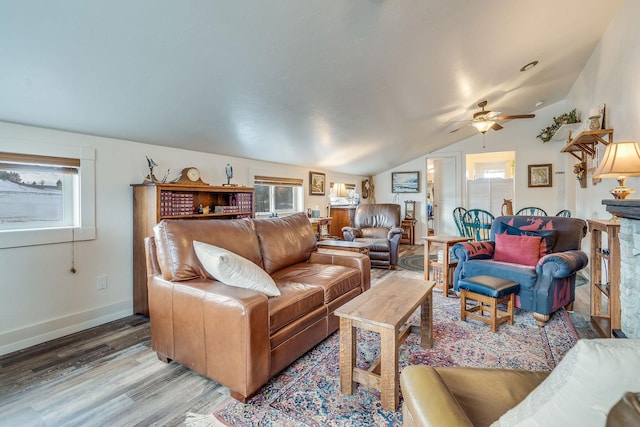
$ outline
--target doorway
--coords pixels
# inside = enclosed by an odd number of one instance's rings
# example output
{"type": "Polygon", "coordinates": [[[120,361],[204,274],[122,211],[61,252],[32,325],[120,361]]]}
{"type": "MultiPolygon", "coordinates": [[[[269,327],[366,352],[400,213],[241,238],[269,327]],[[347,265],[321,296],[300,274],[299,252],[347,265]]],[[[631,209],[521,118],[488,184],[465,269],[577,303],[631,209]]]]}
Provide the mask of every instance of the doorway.
{"type": "Polygon", "coordinates": [[[466,199],[464,207],[468,209],[482,209],[488,211],[495,216],[499,216],[505,199],[514,200],[514,184],[515,152],[511,151],[471,154],[466,155],[466,199]]]}
{"type": "Polygon", "coordinates": [[[458,235],[452,214],[454,208],[461,205],[462,201],[462,190],[461,182],[462,178],[461,157],[461,152],[452,152],[426,157],[426,202],[427,210],[430,203],[431,205],[432,218],[427,218],[427,224],[429,229],[433,228],[435,234],[443,234],[458,235]]]}

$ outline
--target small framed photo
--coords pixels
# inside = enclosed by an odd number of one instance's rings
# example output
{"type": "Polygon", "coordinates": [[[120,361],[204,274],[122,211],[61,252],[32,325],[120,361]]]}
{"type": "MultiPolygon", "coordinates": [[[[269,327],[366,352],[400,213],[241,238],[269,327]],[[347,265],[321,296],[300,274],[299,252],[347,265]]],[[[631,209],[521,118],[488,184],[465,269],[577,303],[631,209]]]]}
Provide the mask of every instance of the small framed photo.
{"type": "Polygon", "coordinates": [[[537,165],[528,165],[528,187],[552,187],[552,164],[539,164],[537,165]]]}
{"type": "Polygon", "coordinates": [[[415,218],[415,201],[409,200],[408,200],[404,202],[405,204],[405,219],[410,220],[414,220],[415,218]]]}
{"type": "Polygon", "coordinates": [[[419,193],[419,171],[414,172],[392,172],[392,193],[419,193]]]}
{"type": "Polygon", "coordinates": [[[320,195],[325,196],[325,184],[326,178],[324,173],[313,172],[309,172],[309,195],[320,195]]]}

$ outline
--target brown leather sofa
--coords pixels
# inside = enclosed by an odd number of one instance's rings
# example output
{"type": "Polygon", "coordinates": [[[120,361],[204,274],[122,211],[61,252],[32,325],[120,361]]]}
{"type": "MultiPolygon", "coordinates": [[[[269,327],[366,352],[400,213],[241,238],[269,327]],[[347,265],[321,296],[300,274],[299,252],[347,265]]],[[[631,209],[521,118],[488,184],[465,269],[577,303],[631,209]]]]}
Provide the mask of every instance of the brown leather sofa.
{"type": "Polygon", "coordinates": [[[370,285],[370,260],[365,255],[343,251],[317,250],[316,241],[311,225],[303,213],[286,217],[267,219],[210,220],[165,220],[154,227],[154,236],[145,238],[152,345],[160,360],[167,362],[173,360],[228,387],[232,397],[244,402],[272,377],[337,329],[340,321],[333,313],[335,309],[368,289],[370,285]],[[211,277],[199,262],[193,248],[194,240],[224,248],[252,261],[264,269],[274,280],[282,295],[275,297],[268,297],[257,291],[225,285],[211,277]]]}
{"type": "Polygon", "coordinates": [[[397,204],[364,204],[357,207],[352,227],[342,227],[344,240],[370,243],[369,254],[372,267],[392,268],[392,266],[397,265],[399,244],[403,231],[401,227],[401,207],[397,204]]]}

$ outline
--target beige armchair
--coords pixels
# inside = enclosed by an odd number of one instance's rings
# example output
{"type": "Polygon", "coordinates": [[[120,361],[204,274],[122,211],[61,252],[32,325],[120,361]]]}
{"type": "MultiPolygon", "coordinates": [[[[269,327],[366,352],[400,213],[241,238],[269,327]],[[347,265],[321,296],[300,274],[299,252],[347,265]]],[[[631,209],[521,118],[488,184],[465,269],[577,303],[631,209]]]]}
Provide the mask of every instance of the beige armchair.
{"type": "Polygon", "coordinates": [[[354,217],[354,222],[353,227],[343,227],[342,229],[344,240],[364,242],[370,244],[369,253],[372,267],[379,267],[390,268],[397,264],[399,242],[402,235],[401,220],[401,207],[397,204],[365,204],[357,207],[354,217]]]}
{"type": "Polygon", "coordinates": [[[419,426],[438,426],[457,427],[488,426],[509,410],[519,403],[549,375],[549,372],[484,368],[452,367],[436,368],[424,365],[415,365],[404,368],[401,377],[401,386],[404,400],[403,409],[403,423],[404,427],[419,426]]]}
{"type": "Polygon", "coordinates": [[[636,426],[640,415],[640,402],[636,393],[626,394],[640,390],[640,376],[634,374],[640,364],[640,339],[580,339],[551,372],[490,368],[462,367],[432,367],[424,365],[407,366],[401,371],[400,382],[403,398],[403,423],[404,427],[419,426],[478,426],[509,427],[538,425],[551,427],[560,426],[636,426]]]}

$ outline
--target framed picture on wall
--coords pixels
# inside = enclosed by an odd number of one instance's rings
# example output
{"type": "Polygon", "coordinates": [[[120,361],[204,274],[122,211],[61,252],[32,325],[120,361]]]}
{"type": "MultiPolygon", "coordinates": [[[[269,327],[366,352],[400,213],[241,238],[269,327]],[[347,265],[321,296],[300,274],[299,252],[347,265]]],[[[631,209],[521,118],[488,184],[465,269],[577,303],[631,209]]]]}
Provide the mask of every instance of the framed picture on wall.
{"type": "Polygon", "coordinates": [[[419,171],[414,172],[392,172],[392,193],[419,193],[419,171]]]}
{"type": "Polygon", "coordinates": [[[309,172],[309,195],[318,195],[325,196],[325,180],[326,178],[324,173],[313,172],[309,172]]]}
{"type": "Polygon", "coordinates": [[[539,164],[537,165],[528,165],[528,187],[552,187],[552,164],[539,164]]]}

